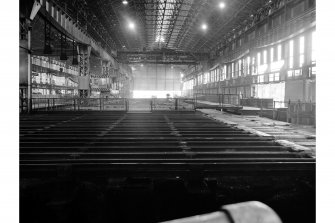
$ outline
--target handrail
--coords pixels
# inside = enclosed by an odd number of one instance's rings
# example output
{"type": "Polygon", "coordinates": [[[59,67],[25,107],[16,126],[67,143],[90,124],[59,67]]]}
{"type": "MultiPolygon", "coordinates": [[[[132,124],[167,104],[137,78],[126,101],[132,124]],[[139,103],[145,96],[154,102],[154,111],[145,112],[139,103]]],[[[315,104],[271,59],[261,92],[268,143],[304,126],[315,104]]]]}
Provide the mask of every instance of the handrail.
{"type": "MultiPolygon", "coordinates": [[[[130,98],[106,98],[102,97],[96,98],[82,98],[78,96],[74,96],[70,97],[61,97],[39,98],[41,97],[31,99],[32,109],[35,111],[55,111],[53,110],[62,111],[80,111],[87,110],[110,111],[129,111],[130,107],[129,102],[130,98]]],[[[150,108],[151,111],[158,110],[163,110],[188,111],[195,110],[195,103],[193,98],[145,98],[145,103],[149,103],[150,108]]],[[[24,108],[25,106],[26,98],[20,98],[20,113],[25,112],[24,108]]],[[[142,100],[140,99],[130,99],[133,100],[142,100]]]]}

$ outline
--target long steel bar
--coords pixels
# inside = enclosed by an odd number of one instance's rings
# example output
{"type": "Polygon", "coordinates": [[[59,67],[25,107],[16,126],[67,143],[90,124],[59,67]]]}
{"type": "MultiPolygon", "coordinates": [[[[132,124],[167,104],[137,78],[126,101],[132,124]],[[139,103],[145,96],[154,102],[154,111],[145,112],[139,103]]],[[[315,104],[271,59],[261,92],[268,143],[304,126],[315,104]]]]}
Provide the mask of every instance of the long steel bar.
{"type": "Polygon", "coordinates": [[[147,176],[159,176],[159,173],[186,175],[190,172],[208,176],[217,176],[221,174],[230,175],[278,174],[283,175],[311,175],[315,169],[315,159],[308,157],[283,146],[276,144],[271,137],[260,137],[228,125],[213,121],[193,112],[163,112],[144,114],[134,114],[122,112],[117,113],[111,112],[53,113],[49,112],[30,115],[22,115],[20,119],[20,167],[24,175],[39,174],[45,173],[56,174],[58,169],[65,165],[69,166],[75,174],[91,173],[95,171],[117,175],[125,174],[147,176]]]}

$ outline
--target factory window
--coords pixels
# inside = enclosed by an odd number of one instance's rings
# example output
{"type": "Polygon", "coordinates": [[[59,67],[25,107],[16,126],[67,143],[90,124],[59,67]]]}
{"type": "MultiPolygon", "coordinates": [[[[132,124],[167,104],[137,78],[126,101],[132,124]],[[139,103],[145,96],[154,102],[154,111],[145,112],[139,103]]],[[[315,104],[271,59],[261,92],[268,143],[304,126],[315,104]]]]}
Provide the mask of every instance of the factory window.
{"type": "Polygon", "coordinates": [[[213,70],[213,74],[214,78],[213,76],[213,82],[216,82],[217,78],[217,76],[216,69],[213,70]]]}
{"type": "Polygon", "coordinates": [[[316,54],[316,38],[315,31],[313,31],[312,34],[312,38],[311,42],[312,40],[312,44],[311,59],[313,65],[316,61],[316,56],[315,58],[316,54]]]}
{"type": "Polygon", "coordinates": [[[282,47],[280,43],[277,47],[277,59],[278,61],[282,59],[282,47]]]}
{"type": "Polygon", "coordinates": [[[216,82],[217,80],[217,72],[215,68],[214,71],[214,80],[212,81],[216,82]]]}
{"type": "Polygon", "coordinates": [[[213,77],[212,82],[215,82],[216,80],[216,70],[214,68],[213,73],[213,77]]]}
{"type": "Polygon", "coordinates": [[[235,76],[235,71],[234,73],[235,69],[234,64],[233,62],[231,65],[231,77],[234,78],[235,76]]]}
{"type": "Polygon", "coordinates": [[[258,77],[258,81],[259,83],[263,83],[264,81],[264,75],[259,75],[258,77]]]}
{"type": "Polygon", "coordinates": [[[267,52],[265,49],[263,52],[263,64],[267,64],[267,52]]]}
{"type": "Polygon", "coordinates": [[[250,75],[250,57],[247,57],[247,61],[246,66],[247,75],[250,75]]]}
{"type": "Polygon", "coordinates": [[[212,71],[214,70],[210,71],[210,76],[209,81],[210,83],[214,81],[214,71],[212,71]]]}
{"type": "Polygon", "coordinates": [[[216,68],[214,71],[214,81],[217,82],[218,80],[218,73],[216,68]]]}
{"type": "Polygon", "coordinates": [[[221,78],[222,81],[226,79],[227,77],[227,67],[225,64],[222,70],[222,80],[221,78]]]}
{"type": "Polygon", "coordinates": [[[311,67],[310,66],[309,71],[310,76],[315,76],[316,74],[316,67],[314,66],[315,67],[311,67]]]}
{"type": "Polygon", "coordinates": [[[289,45],[289,67],[290,69],[293,68],[294,58],[294,44],[293,40],[290,40],[289,45]]]}
{"type": "Polygon", "coordinates": [[[270,73],[269,76],[269,82],[279,81],[279,72],[275,72],[277,73],[270,73]]]}
{"type": "Polygon", "coordinates": [[[304,54],[305,56],[304,51],[304,36],[301,36],[299,42],[299,61],[300,61],[299,65],[301,68],[304,64],[304,57],[305,59],[304,54]]]}
{"type": "Polygon", "coordinates": [[[209,80],[209,73],[208,72],[204,74],[204,80],[203,84],[207,84],[209,80]]]}
{"type": "Polygon", "coordinates": [[[301,76],[302,74],[302,70],[300,69],[296,69],[298,70],[294,70],[294,76],[301,76]]]}

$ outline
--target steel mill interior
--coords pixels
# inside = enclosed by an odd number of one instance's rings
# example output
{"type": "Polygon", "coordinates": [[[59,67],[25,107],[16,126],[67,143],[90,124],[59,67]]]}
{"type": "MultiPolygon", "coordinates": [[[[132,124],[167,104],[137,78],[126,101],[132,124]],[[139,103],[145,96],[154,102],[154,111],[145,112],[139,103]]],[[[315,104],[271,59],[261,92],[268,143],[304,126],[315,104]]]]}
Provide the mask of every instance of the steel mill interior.
{"type": "Polygon", "coordinates": [[[19,208],[20,222],[83,223],[137,222],[206,223],[294,223],[298,222],[311,223],[316,222],[316,0],[72,0],[19,0],[19,208]]]}

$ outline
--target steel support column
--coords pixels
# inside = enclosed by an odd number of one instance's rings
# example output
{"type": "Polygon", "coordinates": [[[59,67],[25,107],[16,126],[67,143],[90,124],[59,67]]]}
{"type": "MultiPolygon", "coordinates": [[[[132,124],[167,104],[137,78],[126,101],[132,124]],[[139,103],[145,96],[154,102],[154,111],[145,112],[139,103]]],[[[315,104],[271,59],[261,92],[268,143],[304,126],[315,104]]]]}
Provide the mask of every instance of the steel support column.
{"type": "Polygon", "coordinates": [[[91,46],[80,44],[77,45],[79,54],[78,56],[79,58],[79,74],[80,78],[79,79],[79,96],[85,98],[89,96],[90,92],[90,88],[89,84],[90,78],[90,70],[89,61],[91,50],[91,46]]]}

